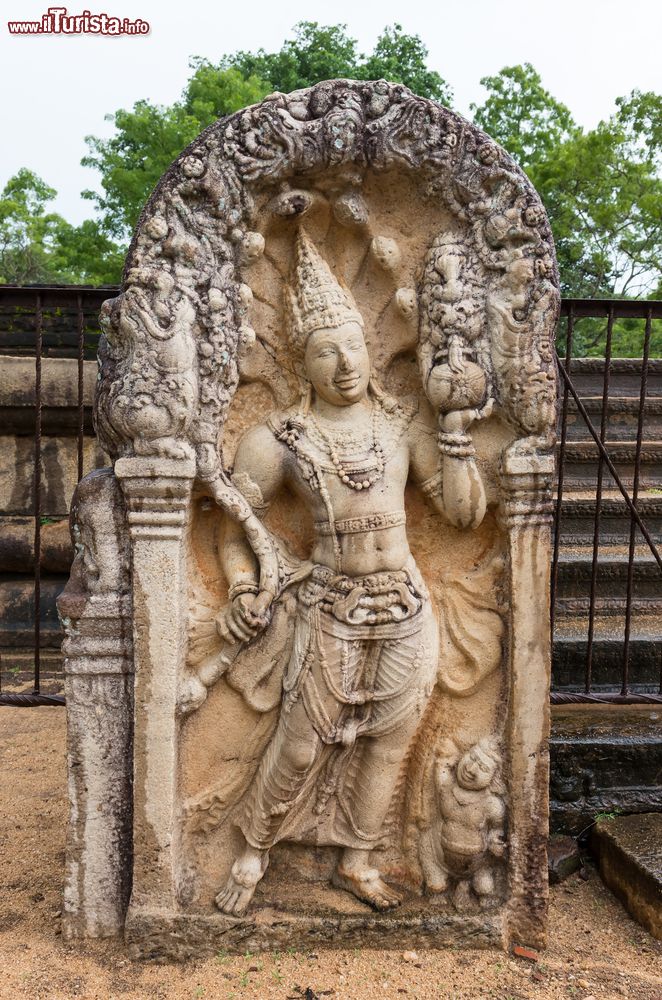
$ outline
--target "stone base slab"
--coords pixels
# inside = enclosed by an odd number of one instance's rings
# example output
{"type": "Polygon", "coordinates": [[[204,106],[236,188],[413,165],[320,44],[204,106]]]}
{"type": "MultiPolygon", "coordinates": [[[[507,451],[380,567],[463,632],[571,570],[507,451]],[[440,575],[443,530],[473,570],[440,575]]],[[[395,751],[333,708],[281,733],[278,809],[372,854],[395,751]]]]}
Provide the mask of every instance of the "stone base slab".
{"type": "Polygon", "coordinates": [[[367,912],[363,914],[344,913],[327,908],[316,915],[268,906],[257,907],[244,918],[233,918],[219,914],[186,914],[130,908],[125,927],[125,940],[133,957],[153,961],[180,961],[214,955],[221,951],[237,953],[292,949],[299,950],[326,948],[371,948],[418,949],[454,946],[503,948],[501,913],[483,913],[470,916],[457,914],[446,906],[436,909],[425,899],[417,905],[404,907],[393,913],[383,914],[367,912]]]}
{"type": "Polygon", "coordinates": [[[658,939],[662,941],[662,813],[649,813],[602,820],[596,824],[591,837],[591,846],[598,858],[600,873],[605,883],[621,900],[632,917],[658,939]]]}

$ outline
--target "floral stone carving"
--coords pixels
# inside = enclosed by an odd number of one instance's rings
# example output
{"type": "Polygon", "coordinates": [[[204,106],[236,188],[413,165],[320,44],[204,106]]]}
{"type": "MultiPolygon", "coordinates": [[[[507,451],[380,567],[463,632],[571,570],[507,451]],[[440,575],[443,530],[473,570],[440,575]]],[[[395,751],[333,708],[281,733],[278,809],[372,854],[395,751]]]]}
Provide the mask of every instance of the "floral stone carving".
{"type": "MultiPolygon", "coordinates": [[[[552,343],[558,308],[558,280],[549,226],[538,197],[523,173],[494,142],[450,111],[386,82],[329,81],[290,95],[277,94],[208,128],[173,164],[146,205],[129,251],[121,294],[103,306],[96,416],[98,436],[115,463],[102,483],[79,486],[76,531],[90,535],[61,603],[70,675],[111,670],[90,652],[113,639],[114,669],[136,681],[98,703],[102,743],[123,733],[125,756],[103,769],[80,725],[71,729],[72,765],[90,767],[109,797],[101,835],[85,825],[91,805],[73,785],[64,927],[69,937],[119,932],[143,955],[183,957],[222,947],[257,948],[301,941],[437,945],[449,942],[543,945],[545,937],[549,617],[548,566],[556,391],[552,343]],[[112,590],[119,603],[114,625],[109,616],[112,590]]],[[[67,705],[73,719],[88,704],[72,680],[67,705]]]]}

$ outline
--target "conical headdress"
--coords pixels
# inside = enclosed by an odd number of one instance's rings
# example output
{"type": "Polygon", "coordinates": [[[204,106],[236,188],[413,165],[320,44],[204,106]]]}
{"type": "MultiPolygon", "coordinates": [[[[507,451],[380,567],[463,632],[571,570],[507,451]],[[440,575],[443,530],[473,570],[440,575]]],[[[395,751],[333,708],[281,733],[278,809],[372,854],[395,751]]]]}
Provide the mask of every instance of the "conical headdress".
{"type": "Polygon", "coordinates": [[[336,280],[329,267],[303,229],[298,230],[293,265],[289,284],[285,290],[285,303],[288,320],[290,341],[296,352],[303,354],[309,336],[316,330],[337,328],[348,322],[355,322],[363,328],[363,321],[350,291],[336,280]]]}

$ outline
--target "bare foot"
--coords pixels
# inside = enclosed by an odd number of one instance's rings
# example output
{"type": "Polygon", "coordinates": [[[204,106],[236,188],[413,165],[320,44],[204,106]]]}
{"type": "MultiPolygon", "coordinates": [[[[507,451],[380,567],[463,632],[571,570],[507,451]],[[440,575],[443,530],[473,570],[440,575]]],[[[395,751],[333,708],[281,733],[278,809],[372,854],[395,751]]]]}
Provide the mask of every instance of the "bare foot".
{"type": "Polygon", "coordinates": [[[252,899],[257,885],[263,876],[268,863],[268,855],[261,856],[258,851],[246,851],[233,865],[226,886],[216,895],[215,904],[219,910],[229,915],[240,916],[245,913],[252,899]]]}
{"type": "Polygon", "coordinates": [[[365,868],[355,871],[349,871],[338,867],[332,877],[332,885],[350,892],[360,900],[380,911],[390,910],[400,905],[402,899],[384,883],[377,869],[365,868]]]}

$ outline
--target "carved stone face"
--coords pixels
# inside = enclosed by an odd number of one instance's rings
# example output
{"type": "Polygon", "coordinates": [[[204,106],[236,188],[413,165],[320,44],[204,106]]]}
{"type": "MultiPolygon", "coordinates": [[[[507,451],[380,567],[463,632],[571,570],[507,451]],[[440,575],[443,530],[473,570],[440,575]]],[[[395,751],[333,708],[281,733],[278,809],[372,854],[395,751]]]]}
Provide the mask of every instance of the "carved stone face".
{"type": "Polygon", "coordinates": [[[457,780],[461,787],[470,790],[481,790],[487,788],[493,779],[496,769],[496,763],[487,759],[481,754],[472,749],[463,755],[457,766],[457,780]]]}
{"type": "Polygon", "coordinates": [[[307,339],[304,361],[306,375],[318,395],[327,402],[336,406],[347,406],[359,401],[366,395],[370,374],[370,359],[362,330],[357,323],[349,322],[337,328],[316,330],[307,339]]]}

